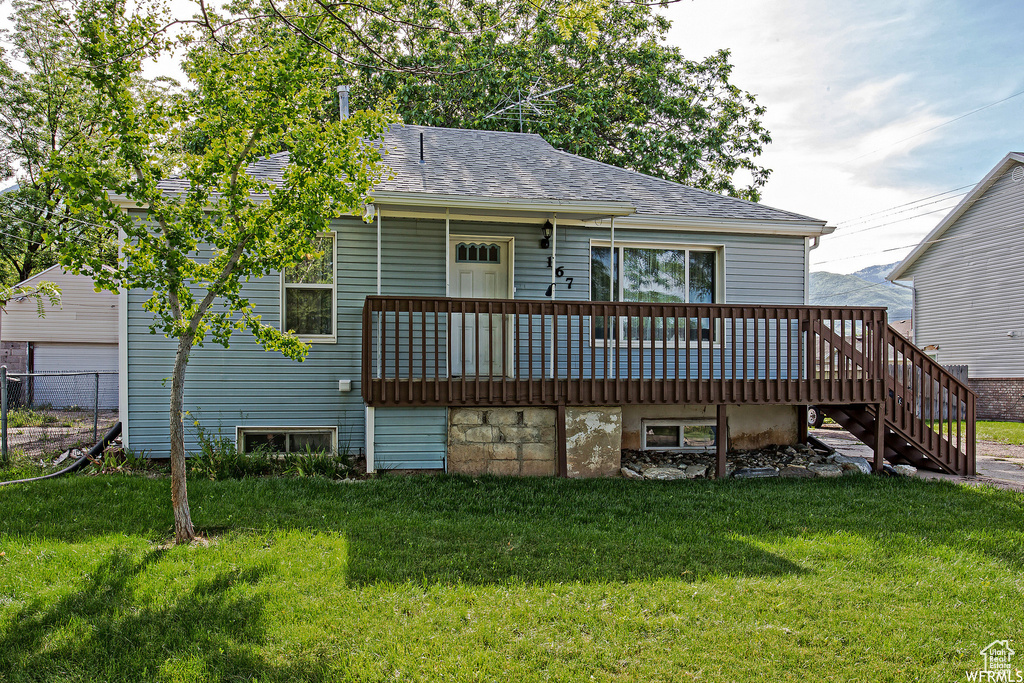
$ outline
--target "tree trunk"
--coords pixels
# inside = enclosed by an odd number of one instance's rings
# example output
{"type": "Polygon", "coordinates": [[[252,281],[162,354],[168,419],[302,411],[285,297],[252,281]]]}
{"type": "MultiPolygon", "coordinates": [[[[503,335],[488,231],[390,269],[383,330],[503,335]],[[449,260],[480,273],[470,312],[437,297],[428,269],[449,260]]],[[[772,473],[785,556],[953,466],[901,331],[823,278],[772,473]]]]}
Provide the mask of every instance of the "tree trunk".
{"type": "Polygon", "coordinates": [[[190,335],[186,335],[179,339],[172,376],[170,410],[170,450],[171,472],[171,492],[174,517],[175,543],[188,543],[195,539],[195,532],[192,524],[187,494],[185,449],[184,444],[183,411],[183,396],[185,375],[192,339],[190,335]]]}

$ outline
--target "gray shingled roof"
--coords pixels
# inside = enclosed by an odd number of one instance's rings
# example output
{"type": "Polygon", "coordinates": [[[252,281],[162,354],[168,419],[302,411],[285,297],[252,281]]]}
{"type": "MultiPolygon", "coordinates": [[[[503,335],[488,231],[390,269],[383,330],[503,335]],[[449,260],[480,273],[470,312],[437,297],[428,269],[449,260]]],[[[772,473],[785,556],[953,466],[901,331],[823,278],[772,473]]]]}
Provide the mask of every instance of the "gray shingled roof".
{"type": "MultiPolygon", "coordinates": [[[[532,134],[396,125],[384,136],[388,154],[385,160],[396,176],[375,187],[374,193],[397,192],[561,201],[606,201],[629,202],[639,215],[722,218],[730,219],[820,221],[798,214],[686,186],[584,158],[557,150],[539,136],[532,134]],[[421,132],[424,139],[424,164],[419,161],[421,132]]],[[[285,152],[255,162],[248,169],[254,176],[279,183],[288,158],[285,152]]],[[[185,190],[184,180],[169,180],[161,184],[169,191],[185,190]]]]}

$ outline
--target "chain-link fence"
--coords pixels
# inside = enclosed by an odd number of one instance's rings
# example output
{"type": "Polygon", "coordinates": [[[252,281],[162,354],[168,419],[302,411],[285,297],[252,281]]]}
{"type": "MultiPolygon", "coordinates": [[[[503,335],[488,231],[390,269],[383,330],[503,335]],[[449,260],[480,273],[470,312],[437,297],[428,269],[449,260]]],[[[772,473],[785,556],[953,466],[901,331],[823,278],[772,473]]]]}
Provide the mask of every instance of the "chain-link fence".
{"type": "Polygon", "coordinates": [[[14,374],[0,367],[0,459],[7,463],[12,456],[30,457],[35,460],[51,460],[66,452],[78,449],[88,450],[118,419],[118,372],[57,372],[14,374]]]}

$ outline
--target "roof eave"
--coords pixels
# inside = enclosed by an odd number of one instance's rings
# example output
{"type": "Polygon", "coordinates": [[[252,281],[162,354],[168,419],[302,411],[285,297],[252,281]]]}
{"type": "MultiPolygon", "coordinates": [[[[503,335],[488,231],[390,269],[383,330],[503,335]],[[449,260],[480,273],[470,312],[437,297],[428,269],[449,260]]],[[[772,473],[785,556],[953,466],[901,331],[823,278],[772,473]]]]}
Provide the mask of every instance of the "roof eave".
{"type": "Polygon", "coordinates": [[[383,191],[372,193],[369,202],[375,205],[439,209],[476,210],[492,211],[498,209],[521,212],[570,212],[576,214],[591,214],[596,216],[611,217],[627,216],[635,213],[635,208],[630,202],[620,201],[608,201],[504,198],[473,195],[460,195],[408,192],[383,191]]]}
{"type": "Polygon", "coordinates": [[[616,227],[659,230],[683,230],[699,232],[710,232],[808,237],[815,237],[831,234],[836,228],[818,220],[778,219],[722,218],[712,217],[635,214],[616,221],[616,227]]]}
{"type": "Polygon", "coordinates": [[[934,240],[938,239],[946,230],[968,210],[973,203],[985,193],[1004,172],[1011,163],[1024,163],[1024,155],[1012,152],[1006,155],[938,224],[896,267],[885,279],[891,282],[902,279],[906,272],[928,248],[934,240]]]}

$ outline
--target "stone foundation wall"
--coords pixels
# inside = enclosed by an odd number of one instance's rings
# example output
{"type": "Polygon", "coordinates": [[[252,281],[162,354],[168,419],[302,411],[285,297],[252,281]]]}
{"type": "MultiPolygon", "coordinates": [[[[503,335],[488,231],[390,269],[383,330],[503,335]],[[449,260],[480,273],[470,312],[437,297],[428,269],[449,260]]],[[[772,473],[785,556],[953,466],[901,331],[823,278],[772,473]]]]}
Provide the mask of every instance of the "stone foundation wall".
{"type": "Polygon", "coordinates": [[[448,472],[470,475],[554,476],[557,472],[556,449],[555,408],[463,408],[449,409],[448,472]]]}
{"type": "Polygon", "coordinates": [[[27,372],[28,364],[28,342],[0,342],[0,365],[7,365],[8,372],[21,374],[27,372]]]}
{"type": "Polygon", "coordinates": [[[976,408],[976,418],[983,420],[1010,421],[1024,421],[1024,378],[969,378],[968,385],[978,396],[976,408]]]}

